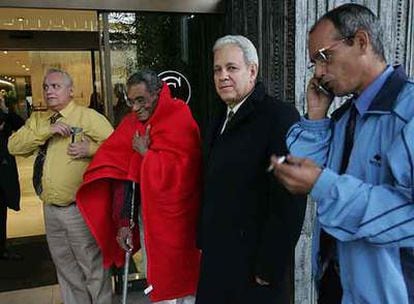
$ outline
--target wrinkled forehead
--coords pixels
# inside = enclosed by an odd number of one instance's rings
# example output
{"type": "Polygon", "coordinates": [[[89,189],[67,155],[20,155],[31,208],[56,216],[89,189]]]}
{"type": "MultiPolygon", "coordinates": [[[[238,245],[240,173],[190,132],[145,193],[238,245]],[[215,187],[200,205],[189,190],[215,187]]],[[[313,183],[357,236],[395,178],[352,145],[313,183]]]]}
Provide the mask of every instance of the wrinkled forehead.
{"type": "Polygon", "coordinates": [[[145,82],[139,82],[141,83],[133,84],[129,85],[127,88],[127,93],[128,97],[131,96],[143,96],[150,93],[145,82]]]}
{"type": "Polygon", "coordinates": [[[247,64],[245,58],[243,51],[237,44],[232,43],[228,43],[215,50],[213,56],[214,61],[214,65],[224,64],[228,64],[230,62],[244,63],[247,64]]]}
{"type": "Polygon", "coordinates": [[[55,72],[45,75],[43,82],[43,84],[50,85],[54,84],[58,84],[62,85],[69,86],[69,81],[65,79],[64,75],[62,73],[56,72],[55,72]]]}

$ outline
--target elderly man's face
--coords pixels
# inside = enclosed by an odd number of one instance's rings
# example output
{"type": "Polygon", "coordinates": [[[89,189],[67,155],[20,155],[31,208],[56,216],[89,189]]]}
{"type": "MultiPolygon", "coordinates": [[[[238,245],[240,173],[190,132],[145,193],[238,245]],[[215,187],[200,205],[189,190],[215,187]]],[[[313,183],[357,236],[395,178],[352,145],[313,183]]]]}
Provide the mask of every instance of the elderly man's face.
{"type": "Polygon", "coordinates": [[[128,89],[127,96],[128,94],[128,101],[131,106],[133,112],[135,112],[139,121],[144,122],[150,118],[154,111],[156,107],[158,99],[158,93],[154,93],[152,94],[148,92],[147,87],[145,83],[140,83],[135,85],[131,85],[128,89]]]}
{"type": "Polygon", "coordinates": [[[65,77],[60,73],[56,72],[57,73],[52,73],[46,76],[43,83],[43,93],[44,99],[48,106],[48,108],[54,111],[59,111],[65,108],[67,104],[71,101],[73,94],[72,86],[71,86],[65,81],[65,77]]]}
{"type": "Polygon", "coordinates": [[[237,46],[233,44],[228,44],[219,49],[214,52],[214,79],[216,90],[221,99],[228,105],[232,106],[242,101],[242,99],[250,93],[254,87],[257,74],[257,66],[253,64],[247,64],[245,61],[242,50],[237,46]]]}

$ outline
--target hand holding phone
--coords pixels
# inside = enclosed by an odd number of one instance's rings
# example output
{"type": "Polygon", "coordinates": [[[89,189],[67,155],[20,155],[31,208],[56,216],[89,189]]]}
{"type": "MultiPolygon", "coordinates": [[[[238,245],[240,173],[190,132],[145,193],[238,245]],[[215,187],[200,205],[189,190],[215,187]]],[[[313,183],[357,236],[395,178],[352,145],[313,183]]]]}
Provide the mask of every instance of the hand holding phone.
{"type": "Polygon", "coordinates": [[[307,91],[307,103],[308,111],[307,111],[309,119],[313,120],[322,119],[326,116],[327,112],[332,101],[334,96],[334,94],[321,83],[321,80],[314,77],[309,81],[307,91]]]}
{"type": "Polygon", "coordinates": [[[75,143],[76,142],[76,138],[78,134],[80,135],[82,133],[83,129],[84,128],[76,127],[71,127],[71,143],[75,143]]]}
{"type": "Polygon", "coordinates": [[[321,93],[327,96],[331,96],[333,94],[330,91],[321,84],[320,83],[315,85],[315,90],[316,90],[321,93]]]}

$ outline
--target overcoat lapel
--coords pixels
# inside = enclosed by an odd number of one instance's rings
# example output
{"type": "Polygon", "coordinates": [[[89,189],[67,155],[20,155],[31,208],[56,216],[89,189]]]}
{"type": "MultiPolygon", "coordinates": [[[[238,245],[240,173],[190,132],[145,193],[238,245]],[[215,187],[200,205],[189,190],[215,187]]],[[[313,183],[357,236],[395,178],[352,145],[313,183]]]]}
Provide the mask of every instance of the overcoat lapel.
{"type": "Polygon", "coordinates": [[[238,125],[242,124],[254,111],[254,106],[252,102],[249,97],[235,114],[231,121],[227,124],[223,134],[229,132],[230,132],[238,127],[238,125]]]}
{"type": "Polygon", "coordinates": [[[216,139],[220,136],[226,136],[226,134],[238,128],[238,126],[244,122],[249,116],[254,114],[255,104],[253,103],[258,102],[264,98],[265,92],[264,87],[262,83],[257,83],[252,93],[235,114],[231,121],[226,125],[224,132],[220,135],[221,128],[226,118],[226,112],[227,107],[223,106],[219,114],[215,120],[213,120],[211,127],[207,133],[206,138],[206,153],[207,157],[208,157],[216,139]]]}

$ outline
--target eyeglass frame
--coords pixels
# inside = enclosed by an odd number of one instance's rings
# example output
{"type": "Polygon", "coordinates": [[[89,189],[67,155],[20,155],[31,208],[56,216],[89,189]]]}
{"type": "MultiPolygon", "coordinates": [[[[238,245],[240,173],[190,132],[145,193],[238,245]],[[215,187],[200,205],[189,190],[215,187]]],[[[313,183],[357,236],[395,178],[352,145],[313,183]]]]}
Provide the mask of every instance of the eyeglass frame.
{"type": "Polygon", "coordinates": [[[157,101],[159,94],[157,93],[150,93],[149,99],[142,96],[140,96],[134,100],[132,102],[127,96],[125,92],[124,95],[125,101],[127,106],[131,108],[135,106],[137,106],[141,107],[145,105],[149,101],[151,97],[156,96],[156,98],[151,101],[151,103],[155,102],[156,99],[157,101]]]}
{"type": "Polygon", "coordinates": [[[333,43],[326,47],[321,48],[314,52],[310,58],[311,58],[311,63],[308,65],[307,69],[309,70],[313,70],[316,66],[317,62],[318,63],[324,66],[329,63],[329,54],[324,53],[330,50],[331,50],[341,43],[354,38],[355,36],[356,35],[351,35],[353,36],[344,37],[337,40],[333,42],[333,43]],[[316,59],[314,59],[318,56],[322,58],[316,59]]]}

